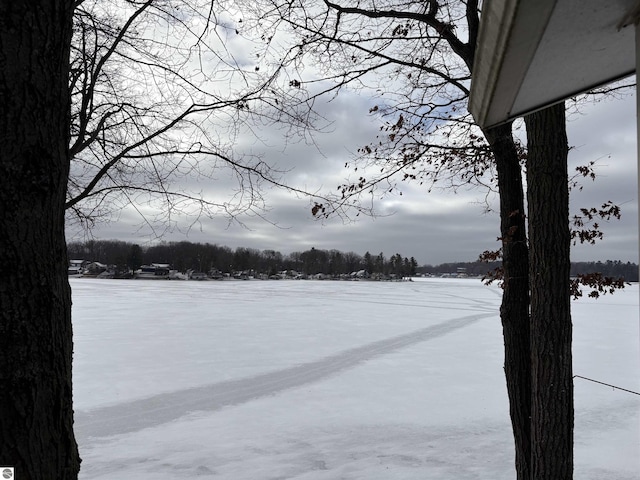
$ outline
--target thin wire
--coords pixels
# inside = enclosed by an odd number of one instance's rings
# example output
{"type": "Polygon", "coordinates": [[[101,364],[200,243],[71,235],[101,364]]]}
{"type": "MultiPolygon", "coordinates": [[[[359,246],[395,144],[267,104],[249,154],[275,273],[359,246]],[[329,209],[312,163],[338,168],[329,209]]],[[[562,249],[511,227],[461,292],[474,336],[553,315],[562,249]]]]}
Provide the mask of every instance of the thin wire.
{"type": "Polygon", "coordinates": [[[640,395],[640,393],[613,385],[609,384],[589,378],[578,375],[574,375],[573,379],[574,378],[579,378],[610,387],[630,393],[637,395],[640,395]]]}

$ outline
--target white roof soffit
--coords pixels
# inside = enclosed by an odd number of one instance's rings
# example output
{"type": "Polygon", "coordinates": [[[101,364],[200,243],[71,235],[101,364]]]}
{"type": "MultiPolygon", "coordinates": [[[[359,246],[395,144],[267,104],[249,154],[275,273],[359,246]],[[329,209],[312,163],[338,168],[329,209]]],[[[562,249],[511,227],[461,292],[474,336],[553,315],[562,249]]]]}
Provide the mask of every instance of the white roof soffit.
{"type": "Polygon", "coordinates": [[[628,13],[640,3],[635,0],[485,0],[474,65],[469,108],[477,123],[483,127],[494,126],[610,82],[635,73],[635,30],[633,25],[623,28],[617,27],[628,13]]]}

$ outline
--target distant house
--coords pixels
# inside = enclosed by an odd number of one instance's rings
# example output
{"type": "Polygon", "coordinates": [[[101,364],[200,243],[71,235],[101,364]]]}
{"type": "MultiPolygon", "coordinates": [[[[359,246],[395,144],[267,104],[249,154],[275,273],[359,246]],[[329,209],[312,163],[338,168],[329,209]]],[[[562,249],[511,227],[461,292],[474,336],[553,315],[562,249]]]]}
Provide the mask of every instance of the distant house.
{"type": "Polygon", "coordinates": [[[68,275],[73,277],[77,277],[82,276],[84,270],[83,266],[85,262],[83,261],[85,260],[70,260],[69,262],[68,271],[68,275]]]}
{"type": "Polygon", "coordinates": [[[84,275],[97,276],[108,270],[108,266],[99,262],[92,262],[87,264],[84,268],[84,275]]]}
{"type": "Polygon", "coordinates": [[[168,279],[171,271],[169,264],[152,263],[151,265],[142,265],[138,271],[136,271],[135,276],[136,278],[147,279],[168,279]]]}
{"type": "Polygon", "coordinates": [[[236,279],[243,280],[248,280],[253,277],[252,272],[247,270],[243,271],[237,271],[233,273],[233,277],[236,279]]]}
{"type": "Polygon", "coordinates": [[[223,273],[216,269],[210,271],[209,276],[211,279],[218,280],[222,280],[224,277],[223,273]]]}
{"type": "Polygon", "coordinates": [[[366,270],[362,269],[364,270],[355,271],[350,274],[351,278],[355,278],[359,279],[366,278],[370,278],[370,277],[369,273],[366,270]]]}

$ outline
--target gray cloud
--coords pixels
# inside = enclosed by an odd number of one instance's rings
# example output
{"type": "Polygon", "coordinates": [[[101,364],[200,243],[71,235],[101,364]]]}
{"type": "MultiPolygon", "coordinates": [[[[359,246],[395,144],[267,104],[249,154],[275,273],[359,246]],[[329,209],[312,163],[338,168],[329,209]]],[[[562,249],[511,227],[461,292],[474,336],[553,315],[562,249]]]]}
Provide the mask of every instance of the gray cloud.
{"type": "MultiPolygon", "coordinates": [[[[484,250],[498,248],[499,222],[497,213],[485,213],[485,192],[477,190],[457,193],[437,191],[430,193],[416,186],[407,186],[402,195],[378,201],[376,208],[391,215],[374,218],[361,218],[345,223],[337,219],[323,223],[313,219],[308,200],[277,190],[268,191],[266,198],[270,208],[266,215],[267,222],[257,216],[242,218],[244,226],[222,219],[202,219],[189,229],[187,223],[165,235],[165,239],[217,243],[233,248],[241,246],[261,249],[273,249],[288,253],[313,247],[376,254],[382,251],[389,256],[396,253],[415,258],[421,263],[435,264],[451,261],[472,261],[484,250]]],[[[568,124],[569,142],[573,147],[570,156],[570,170],[594,159],[597,163],[597,181],[584,180],[584,190],[572,192],[572,214],[580,207],[597,206],[609,200],[623,205],[623,219],[602,225],[606,239],[595,246],[578,246],[572,252],[572,259],[581,261],[615,259],[638,262],[635,96],[623,100],[609,101],[583,107],[581,115],[573,116],[568,124]]],[[[284,132],[274,127],[262,127],[259,132],[265,143],[244,138],[237,146],[244,153],[260,153],[265,161],[287,172],[284,179],[298,188],[332,190],[348,175],[343,165],[357,148],[370,142],[377,134],[379,123],[367,117],[369,99],[353,95],[342,95],[323,107],[324,113],[334,122],[330,133],[314,135],[315,146],[304,140],[284,146],[284,132]]],[[[126,210],[116,222],[97,228],[93,234],[98,238],[116,238],[143,244],[149,240],[149,231],[144,228],[136,233],[141,218],[126,210]]],[[[197,185],[209,194],[221,193],[230,188],[222,175],[219,181],[197,185]]],[[[496,196],[490,196],[494,209],[496,196]]]]}

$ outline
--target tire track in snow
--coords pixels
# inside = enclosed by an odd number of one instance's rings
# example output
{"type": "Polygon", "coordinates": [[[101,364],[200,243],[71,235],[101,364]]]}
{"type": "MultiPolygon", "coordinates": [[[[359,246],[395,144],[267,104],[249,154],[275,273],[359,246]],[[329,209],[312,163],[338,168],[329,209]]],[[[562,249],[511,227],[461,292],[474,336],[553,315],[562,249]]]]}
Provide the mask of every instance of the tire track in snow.
{"type": "Polygon", "coordinates": [[[273,395],[286,390],[315,382],[363,363],[375,357],[387,354],[412,345],[437,338],[470,325],[482,319],[495,316],[495,312],[462,317],[407,333],[344,351],[325,358],[285,369],[236,380],[231,380],[205,386],[161,394],[152,397],[86,411],[75,412],[75,434],[84,445],[89,438],[105,437],[133,432],[167,423],[194,412],[201,411],[215,411],[227,406],[238,405],[261,397],[273,395]]]}

